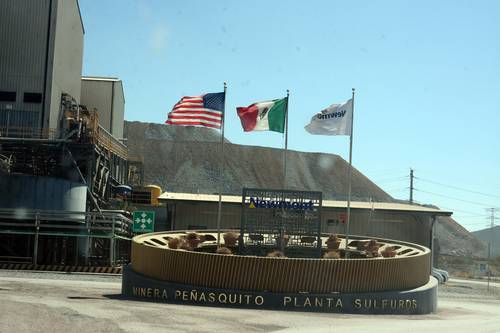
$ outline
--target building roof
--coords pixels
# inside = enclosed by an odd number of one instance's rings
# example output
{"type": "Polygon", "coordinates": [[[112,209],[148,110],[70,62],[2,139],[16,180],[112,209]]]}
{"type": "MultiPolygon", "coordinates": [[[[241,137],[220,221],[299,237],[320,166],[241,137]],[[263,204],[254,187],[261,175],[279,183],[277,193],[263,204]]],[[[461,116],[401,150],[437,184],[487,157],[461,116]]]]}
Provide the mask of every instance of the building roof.
{"type": "MultiPolygon", "coordinates": [[[[371,202],[351,201],[351,209],[371,209],[379,211],[393,211],[404,212],[425,213],[433,215],[447,216],[451,216],[452,212],[424,206],[401,203],[379,202],[371,202]]],[[[187,193],[165,192],[159,196],[158,200],[163,201],[183,201],[206,202],[218,202],[219,198],[218,194],[203,194],[187,193]]],[[[347,201],[323,200],[322,203],[322,207],[327,208],[347,208],[347,201]]],[[[239,204],[243,201],[241,196],[227,195],[222,195],[222,202],[239,204]]]]}
{"type": "Polygon", "coordinates": [[[110,77],[98,77],[86,76],[82,76],[82,80],[97,81],[102,81],[115,82],[122,81],[118,78],[110,77]]]}

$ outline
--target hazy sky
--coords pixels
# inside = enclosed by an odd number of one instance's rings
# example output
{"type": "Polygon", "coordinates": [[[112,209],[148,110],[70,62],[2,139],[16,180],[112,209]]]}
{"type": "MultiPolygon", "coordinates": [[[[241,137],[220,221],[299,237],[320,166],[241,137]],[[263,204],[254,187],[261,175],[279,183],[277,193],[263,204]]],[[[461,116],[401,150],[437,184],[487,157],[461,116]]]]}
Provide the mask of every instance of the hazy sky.
{"type": "Polygon", "coordinates": [[[84,75],[115,76],[123,80],[126,98],[126,119],[163,124],[167,113],[182,96],[221,91],[225,80],[228,84],[226,111],[226,137],[234,143],[276,147],[283,147],[283,136],[274,132],[243,133],[235,108],[263,100],[284,97],[288,88],[291,92],[289,107],[289,150],[334,153],[348,159],[348,137],[311,136],[303,128],[313,115],[329,105],[350,99],[352,87],[356,88],[354,131],[353,165],[396,198],[408,199],[409,167],[415,168],[415,201],[422,203],[431,203],[454,212],[454,217],[469,230],[481,229],[488,225],[486,208],[500,206],[500,1],[312,1],[247,1],[79,0],[85,28],[84,75]]]}

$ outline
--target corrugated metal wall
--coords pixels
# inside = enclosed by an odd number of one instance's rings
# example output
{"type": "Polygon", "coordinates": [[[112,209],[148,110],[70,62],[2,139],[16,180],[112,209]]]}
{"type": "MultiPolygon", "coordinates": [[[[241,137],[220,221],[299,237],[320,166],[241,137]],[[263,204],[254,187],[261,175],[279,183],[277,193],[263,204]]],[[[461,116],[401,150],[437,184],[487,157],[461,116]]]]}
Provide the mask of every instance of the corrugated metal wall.
{"type": "Polygon", "coordinates": [[[66,92],[79,101],[81,90],[80,86],[83,52],[83,29],[76,0],[0,0],[0,90],[16,92],[16,102],[0,102],[0,114],[11,111],[10,116],[2,115],[0,126],[18,126],[29,127],[33,126],[33,119],[37,118],[36,127],[44,127],[57,128],[59,119],[61,93],[66,92]],[[24,102],[23,97],[26,92],[40,94],[44,97],[41,102],[24,102]],[[44,120],[40,119],[45,108],[44,120]],[[7,118],[15,120],[7,122],[7,118]]]}
{"type": "MultiPolygon", "coordinates": [[[[175,203],[175,229],[181,230],[182,229],[202,229],[198,227],[216,228],[217,224],[217,217],[218,203],[189,202],[183,203],[175,203]]],[[[240,205],[228,204],[229,205],[224,204],[223,207],[221,221],[221,228],[229,229],[232,228],[239,228],[240,224],[241,210],[240,205]]]]}
{"type": "Polygon", "coordinates": [[[21,175],[0,176],[0,189],[9,189],[9,191],[0,191],[0,208],[18,208],[48,210],[59,210],[77,212],[84,212],[86,208],[86,197],[87,193],[85,184],[69,181],[64,179],[48,177],[21,175]]]}
{"type": "Polygon", "coordinates": [[[53,60],[51,69],[52,73],[50,114],[48,124],[49,128],[58,128],[60,116],[60,111],[61,97],[62,93],[66,93],[70,95],[80,104],[82,66],[83,60],[83,35],[84,33],[77,2],[76,0],[64,0],[62,1],[57,1],[56,20],[55,31],[52,37],[54,40],[54,47],[53,60]]]}
{"type": "MultiPolygon", "coordinates": [[[[39,111],[31,111],[9,110],[0,110],[0,127],[5,127],[8,129],[10,127],[37,127],[39,123],[39,111]]],[[[9,135],[8,130],[6,133],[2,133],[2,135],[9,135]]]]}
{"type": "MultiPolygon", "coordinates": [[[[391,212],[383,212],[367,210],[360,210],[356,209],[351,211],[350,234],[362,235],[387,238],[406,241],[419,244],[426,246],[430,246],[430,219],[426,214],[391,212]]],[[[336,233],[346,233],[346,210],[323,208],[322,225],[323,232],[336,233]]]]}
{"type": "MultiPolygon", "coordinates": [[[[356,209],[351,211],[350,234],[354,235],[380,237],[410,242],[430,247],[430,241],[431,223],[430,218],[427,214],[392,212],[382,212],[356,209]]],[[[204,227],[215,230],[217,222],[217,203],[195,202],[176,202],[174,218],[176,230],[184,230],[190,227],[197,228],[204,227]]],[[[322,214],[322,223],[321,230],[325,233],[346,233],[346,226],[344,222],[346,210],[327,208],[323,207],[322,214]]],[[[223,204],[221,223],[221,228],[239,228],[241,216],[241,204],[223,204]]]]}
{"type": "Polygon", "coordinates": [[[49,20],[49,12],[50,0],[1,0],[0,5],[0,43],[1,47],[0,58],[0,90],[17,92],[16,102],[0,102],[0,126],[5,126],[8,118],[13,119],[9,122],[18,126],[24,124],[28,126],[33,125],[33,119],[38,117],[42,109],[42,103],[23,103],[23,96],[25,92],[43,93],[45,70],[47,35],[49,20]],[[10,110],[10,115],[5,114],[10,110]]]}

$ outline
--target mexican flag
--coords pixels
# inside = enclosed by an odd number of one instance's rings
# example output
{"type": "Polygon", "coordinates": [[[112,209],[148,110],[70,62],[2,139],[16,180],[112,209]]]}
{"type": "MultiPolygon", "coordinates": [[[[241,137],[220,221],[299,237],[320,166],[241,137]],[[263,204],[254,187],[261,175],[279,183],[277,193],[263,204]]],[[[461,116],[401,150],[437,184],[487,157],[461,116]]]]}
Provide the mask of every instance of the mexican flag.
{"type": "Polygon", "coordinates": [[[247,107],[237,107],[237,113],[240,118],[242,126],[245,132],[254,131],[266,131],[266,130],[284,133],[286,110],[287,112],[287,98],[279,99],[254,103],[247,107]]]}

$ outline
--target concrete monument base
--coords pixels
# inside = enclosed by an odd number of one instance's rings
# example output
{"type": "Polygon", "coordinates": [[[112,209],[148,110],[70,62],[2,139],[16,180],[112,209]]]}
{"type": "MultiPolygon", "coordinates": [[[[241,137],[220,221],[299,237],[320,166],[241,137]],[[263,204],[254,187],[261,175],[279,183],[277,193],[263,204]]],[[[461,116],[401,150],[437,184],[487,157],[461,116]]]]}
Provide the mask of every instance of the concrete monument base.
{"type": "Polygon", "coordinates": [[[284,293],[214,288],[176,283],[150,278],[135,272],[130,265],[125,267],[123,271],[122,294],[128,297],[140,300],[194,305],[291,311],[361,314],[401,314],[408,315],[433,313],[437,308],[437,280],[431,276],[428,283],[420,287],[407,290],[385,291],[354,293],[339,292],[323,293],[284,293]]]}

